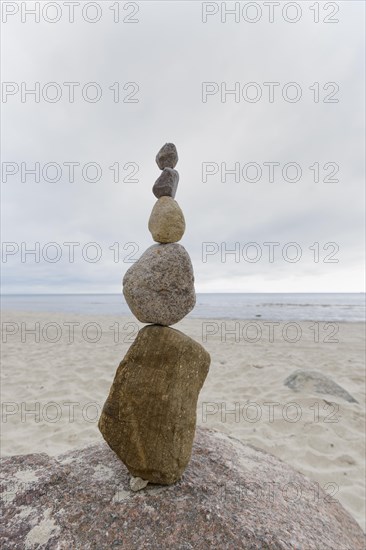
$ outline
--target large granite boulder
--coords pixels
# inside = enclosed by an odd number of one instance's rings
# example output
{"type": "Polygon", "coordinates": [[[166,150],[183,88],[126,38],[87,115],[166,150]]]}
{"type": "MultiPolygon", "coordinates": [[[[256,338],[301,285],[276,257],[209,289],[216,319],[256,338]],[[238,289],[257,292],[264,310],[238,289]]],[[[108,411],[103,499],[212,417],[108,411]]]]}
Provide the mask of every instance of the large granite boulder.
{"type": "Polygon", "coordinates": [[[170,484],[175,482],[180,478],[190,459],[196,424],[197,398],[209,370],[210,356],[201,345],[181,332],[167,327],[151,325],[140,330],[134,342],[119,366],[99,421],[99,428],[106,441],[124,463],[132,475],[155,483],[170,484]]]}
{"type": "Polygon", "coordinates": [[[2,501],[3,525],[0,541],[1,548],[16,550],[102,550],[106,549],[183,550],[233,549],[258,550],[365,550],[365,539],[359,526],[335,499],[324,493],[315,482],[311,481],[280,460],[264,452],[239,442],[223,434],[198,427],[191,461],[181,480],[173,486],[148,486],[137,494],[129,491],[129,475],[127,469],[105,443],[74,450],[55,458],[42,454],[8,457],[2,460],[1,471],[3,488],[2,501]]]}
{"type": "Polygon", "coordinates": [[[194,287],[194,279],[192,263],[188,254],[184,247],[177,243],[159,244],[149,247],[142,255],[127,271],[123,279],[123,293],[127,303],[135,317],[142,323],[150,323],[168,326],[177,323],[182,319],[193,309],[196,299],[194,287]]]}

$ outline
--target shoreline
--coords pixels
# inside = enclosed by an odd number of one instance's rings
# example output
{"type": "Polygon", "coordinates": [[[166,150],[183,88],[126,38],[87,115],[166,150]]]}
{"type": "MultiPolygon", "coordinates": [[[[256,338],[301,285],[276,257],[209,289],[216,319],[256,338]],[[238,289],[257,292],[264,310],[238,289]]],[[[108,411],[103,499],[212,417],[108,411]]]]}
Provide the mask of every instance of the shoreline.
{"type": "MultiPolygon", "coordinates": [[[[186,317],[190,319],[210,319],[214,318],[225,320],[234,319],[238,321],[245,320],[258,320],[276,322],[290,321],[337,322],[365,322],[366,318],[365,305],[365,294],[361,293],[232,293],[215,294],[209,293],[197,293],[196,306],[186,317]]],[[[66,313],[117,316],[129,316],[131,312],[126,303],[119,293],[105,294],[89,294],[9,295],[1,295],[1,308],[5,311],[16,310],[20,312],[66,313]]]]}
{"type": "MultiPolygon", "coordinates": [[[[351,324],[366,324],[366,319],[359,320],[337,319],[338,318],[324,319],[311,318],[305,319],[282,319],[258,316],[254,318],[250,317],[220,316],[192,316],[189,313],[184,320],[170,327],[175,328],[186,320],[189,321],[222,321],[255,322],[278,323],[284,324],[289,323],[328,323],[351,324]]],[[[124,320],[129,320],[133,319],[138,325],[144,326],[150,323],[140,323],[132,314],[98,313],[92,313],[68,311],[50,310],[26,310],[8,309],[0,308],[0,316],[11,315],[38,315],[40,316],[45,315],[93,317],[102,318],[117,318],[124,320]]]]}

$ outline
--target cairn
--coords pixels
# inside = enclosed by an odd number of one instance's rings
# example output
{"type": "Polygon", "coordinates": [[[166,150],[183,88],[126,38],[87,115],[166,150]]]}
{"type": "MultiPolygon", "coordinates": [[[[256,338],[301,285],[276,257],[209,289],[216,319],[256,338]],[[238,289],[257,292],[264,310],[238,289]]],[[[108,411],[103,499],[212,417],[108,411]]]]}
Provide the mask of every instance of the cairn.
{"type": "Polygon", "coordinates": [[[142,328],[117,369],[115,377],[101,415],[98,426],[105,440],[126,466],[132,476],[130,489],[139,490],[149,483],[171,484],[179,480],[190,460],[196,425],[196,411],[198,396],[209,370],[210,356],[201,345],[181,332],[170,327],[184,318],[193,308],[196,301],[193,270],[189,255],[183,246],[178,243],[185,231],[185,221],[183,213],[175,199],[179,178],[178,172],[174,169],[178,161],[177,149],[173,143],[166,143],[156,155],[156,161],[162,172],[152,189],[157,200],[152,210],[148,226],[155,244],[148,248],[136,263],[129,268],[123,279],[123,293],[130,309],[138,320],[149,325],[142,328]]]}

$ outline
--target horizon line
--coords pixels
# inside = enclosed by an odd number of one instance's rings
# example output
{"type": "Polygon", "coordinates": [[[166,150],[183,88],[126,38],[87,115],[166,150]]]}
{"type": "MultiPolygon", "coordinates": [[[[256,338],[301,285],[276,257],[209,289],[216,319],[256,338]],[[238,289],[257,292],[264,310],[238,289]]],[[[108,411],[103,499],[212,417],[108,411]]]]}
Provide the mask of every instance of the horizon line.
{"type": "MultiPolygon", "coordinates": [[[[246,292],[230,291],[224,291],[226,292],[218,291],[210,292],[204,291],[206,292],[196,292],[196,294],[366,294],[366,291],[335,291],[331,292],[327,291],[296,292],[283,292],[279,291],[269,292],[256,292],[250,291],[246,292]]],[[[72,295],[79,296],[102,295],[106,296],[107,295],[114,296],[122,294],[117,292],[111,292],[107,293],[99,292],[89,292],[85,293],[73,292],[57,292],[53,293],[47,292],[42,293],[0,293],[0,297],[13,296],[74,296],[72,295]]]]}

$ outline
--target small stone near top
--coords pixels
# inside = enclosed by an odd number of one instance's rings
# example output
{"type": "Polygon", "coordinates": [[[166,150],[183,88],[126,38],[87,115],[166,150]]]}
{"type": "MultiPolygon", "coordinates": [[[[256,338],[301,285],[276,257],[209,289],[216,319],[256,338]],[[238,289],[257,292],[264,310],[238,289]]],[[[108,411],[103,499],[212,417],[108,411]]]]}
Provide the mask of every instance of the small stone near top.
{"type": "Polygon", "coordinates": [[[173,169],[169,168],[164,168],[161,174],[155,183],[152,189],[154,195],[158,198],[165,196],[169,196],[174,199],[176,192],[179,180],[179,175],[177,171],[173,169]]]}
{"type": "Polygon", "coordinates": [[[166,143],[159,151],[156,157],[156,161],[160,169],[162,170],[165,168],[175,168],[178,161],[178,155],[176,147],[173,143],[166,143]]]}

